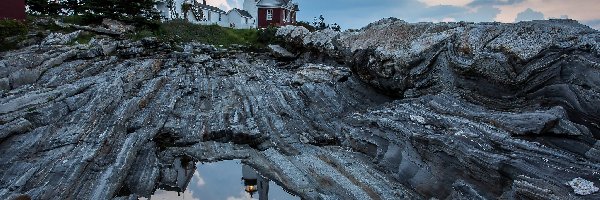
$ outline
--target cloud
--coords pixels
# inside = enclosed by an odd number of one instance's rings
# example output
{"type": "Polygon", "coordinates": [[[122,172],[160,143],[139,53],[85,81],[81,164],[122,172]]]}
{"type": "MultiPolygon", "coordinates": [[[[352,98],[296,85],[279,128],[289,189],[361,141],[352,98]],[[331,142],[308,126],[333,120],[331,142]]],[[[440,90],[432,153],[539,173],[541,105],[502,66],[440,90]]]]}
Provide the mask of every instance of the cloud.
{"type": "Polygon", "coordinates": [[[530,8],[529,8],[524,11],[518,14],[515,20],[515,22],[523,21],[542,20],[544,19],[544,14],[541,12],[535,11],[530,8]]]}
{"type": "Polygon", "coordinates": [[[496,19],[497,15],[501,12],[500,9],[492,6],[483,6],[478,8],[473,12],[463,16],[460,19],[464,21],[477,22],[485,22],[496,21],[496,19]]]}
{"type": "Polygon", "coordinates": [[[443,5],[460,6],[465,6],[474,1],[472,0],[418,0],[429,6],[443,5]]]}
{"type": "Polygon", "coordinates": [[[150,199],[155,200],[168,200],[177,199],[196,200],[200,200],[197,198],[193,197],[193,191],[191,190],[186,190],[186,191],[182,193],[172,192],[174,191],[157,190],[151,197],[150,199]]]}
{"type": "Polygon", "coordinates": [[[227,197],[227,200],[256,200],[256,198],[254,198],[250,197],[250,195],[244,191],[241,191],[239,195],[240,196],[233,196],[227,197]]]}
{"type": "MultiPolygon", "coordinates": [[[[233,8],[237,8],[239,3],[238,4],[239,0],[206,0],[207,4],[210,5],[217,7],[225,11],[231,10],[233,8]]],[[[198,2],[202,3],[202,0],[195,0],[198,2]]]]}
{"type": "Polygon", "coordinates": [[[499,5],[497,6],[501,11],[496,20],[503,22],[515,22],[517,15],[528,8],[535,8],[535,10],[544,14],[548,18],[559,18],[563,15],[567,15],[573,19],[582,21],[600,19],[600,13],[597,8],[598,0],[571,0],[567,1],[563,0],[523,0],[522,2],[508,5],[499,5]]]}
{"type": "Polygon", "coordinates": [[[201,176],[197,170],[196,170],[193,176],[194,179],[192,180],[195,180],[197,187],[201,187],[205,185],[206,185],[206,184],[205,180],[201,176]]]}
{"type": "MultiPolygon", "coordinates": [[[[573,19],[581,21],[589,25],[595,20],[600,20],[600,13],[597,8],[598,0],[480,0],[325,0],[293,0],[301,5],[298,20],[312,22],[313,18],[323,14],[328,23],[338,23],[344,28],[360,28],[370,23],[383,18],[394,17],[410,22],[429,21],[448,21],[452,19],[458,21],[465,21],[482,22],[486,21],[515,22],[519,14],[531,7],[538,13],[537,18],[541,12],[545,18],[559,18],[563,15],[567,15],[573,19]]],[[[207,0],[208,3],[226,10],[242,6],[244,0],[207,0]]],[[[519,18],[526,19],[526,15],[519,18]]]]}
{"type": "Polygon", "coordinates": [[[526,0],[475,0],[468,4],[468,6],[490,6],[507,5],[512,5],[524,2],[526,0]]]}

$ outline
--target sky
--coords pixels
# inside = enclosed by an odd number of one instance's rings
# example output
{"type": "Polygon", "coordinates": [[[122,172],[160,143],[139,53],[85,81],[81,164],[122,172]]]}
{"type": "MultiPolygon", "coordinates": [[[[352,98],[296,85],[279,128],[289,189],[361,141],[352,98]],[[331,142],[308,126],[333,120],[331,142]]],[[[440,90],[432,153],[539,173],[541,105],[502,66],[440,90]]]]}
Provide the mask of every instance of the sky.
{"type": "MultiPolygon", "coordinates": [[[[510,22],[557,18],[568,18],[577,20],[596,29],[600,29],[600,0],[293,0],[299,4],[301,10],[298,14],[298,20],[312,22],[314,18],[323,15],[327,23],[339,23],[343,29],[351,28],[356,29],[383,18],[394,17],[410,22],[439,22],[462,21],[485,22],[489,21],[510,22]]],[[[207,0],[208,4],[214,5],[226,10],[233,8],[241,8],[244,0],[207,0]]]]}
{"type": "MultiPolygon", "coordinates": [[[[242,165],[240,160],[229,160],[213,163],[197,163],[197,168],[188,186],[184,192],[180,193],[162,190],[157,190],[151,198],[153,200],[258,200],[258,195],[256,194],[252,197],[244,191],[243,183],[241,179],[242,175],[242,165]]],[[[300,200],[299,197],[292,196],[286,192],[272,181],[269,181],[269,200],[300,200]]]]}

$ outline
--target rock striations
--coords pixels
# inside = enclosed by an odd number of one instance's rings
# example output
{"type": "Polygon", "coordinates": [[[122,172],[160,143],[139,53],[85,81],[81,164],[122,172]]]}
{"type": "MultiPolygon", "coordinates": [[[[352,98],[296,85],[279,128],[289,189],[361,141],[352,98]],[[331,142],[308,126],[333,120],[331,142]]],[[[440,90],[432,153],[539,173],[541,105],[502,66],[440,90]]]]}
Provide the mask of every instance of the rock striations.
{"type": "Polygon", "coordinates": [[[54,34],[40,44],[0,54],[0,200],[28,196],[34,199],[135,199],[149,196],[158,188],[178,188],[178,170],[189,163],[239,159],[303,199],[600,199],[600,64],[600,32],[572,21],[560,20],[526,22],[515,24],[483,23],[408,23],[394,19],[384,19],[357,31],[337,32],[310,32],[300,27],[283,27],[277,33],[290,40],[285,44],[270,47],[280,53],[247,53],[199,44],[168,45],[150,38],[134,41],[97,37],[87,44],[64,45],[72,42],[52,42],[59,38],[73,40],[71,36],[54,34]]]}

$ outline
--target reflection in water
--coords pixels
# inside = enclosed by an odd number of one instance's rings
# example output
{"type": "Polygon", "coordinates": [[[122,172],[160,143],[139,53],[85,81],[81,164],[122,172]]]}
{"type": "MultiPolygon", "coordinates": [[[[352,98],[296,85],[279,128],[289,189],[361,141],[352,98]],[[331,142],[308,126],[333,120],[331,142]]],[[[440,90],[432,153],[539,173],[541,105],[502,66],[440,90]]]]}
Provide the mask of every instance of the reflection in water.
{"type": "Polygon", "coordinates": [[[244,164],[242,164],[242,179],[244,182],[245,190],[249,195],[250,193],[250,197],[253,197],[254,193],[258,192],[259,194],[259,200],[268,200],[269,180],[261,176],[252,168],[244,164]]]}
{"type": "Polygon", "coordinates": [[[152,195],[150,199],[154,200],[169,199],[209,200],[264,200],[268,199],[273,200],[299,200],[300,198],[289,194],[282,188],[273,182],[263,177],[252,168],[243,164],[238,160],[231,160],[204,164],[198,163],[196,168],[194,162],[185,163],[187,162],[176,161],[175,166],[180,166],[177,171],[178,175],[176,187],[167,187],[163,186],[152,195]],[[183,190],[177,187],[187,188],[183,190]]]}

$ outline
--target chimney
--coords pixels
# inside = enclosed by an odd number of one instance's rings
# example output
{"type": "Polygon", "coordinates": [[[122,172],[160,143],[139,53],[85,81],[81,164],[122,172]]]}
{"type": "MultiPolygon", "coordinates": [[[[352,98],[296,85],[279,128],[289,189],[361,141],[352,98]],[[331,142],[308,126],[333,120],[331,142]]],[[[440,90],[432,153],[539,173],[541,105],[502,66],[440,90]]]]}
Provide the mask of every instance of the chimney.
{"type": "Polygon", "coordinates": [[[207,5],[206,0],[203,0],[203,4],[206,5],[206,3],[207,5]]]}

